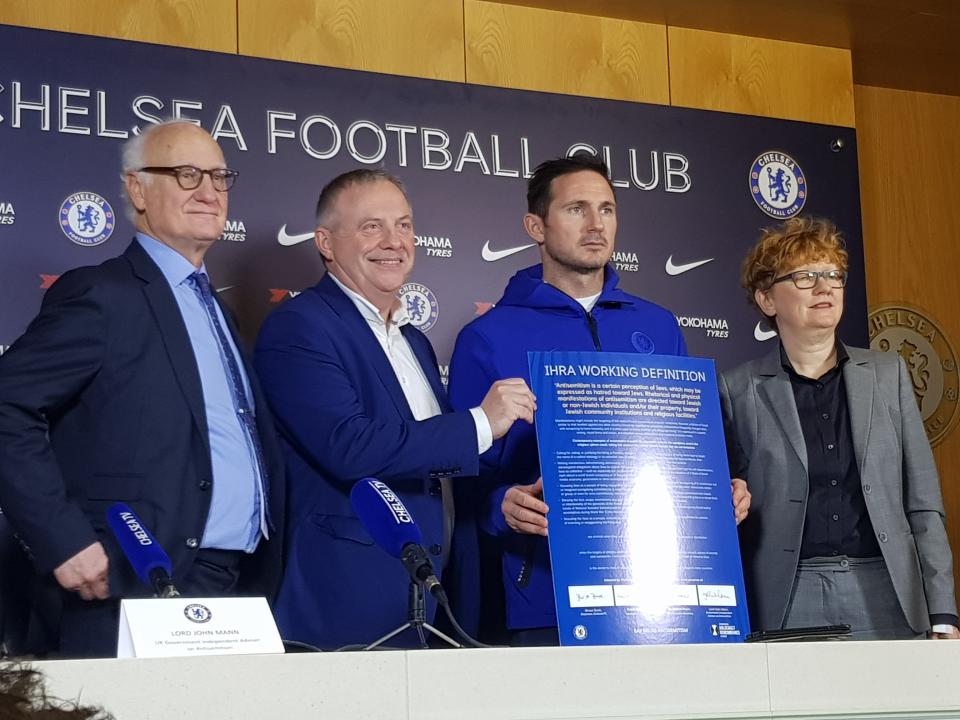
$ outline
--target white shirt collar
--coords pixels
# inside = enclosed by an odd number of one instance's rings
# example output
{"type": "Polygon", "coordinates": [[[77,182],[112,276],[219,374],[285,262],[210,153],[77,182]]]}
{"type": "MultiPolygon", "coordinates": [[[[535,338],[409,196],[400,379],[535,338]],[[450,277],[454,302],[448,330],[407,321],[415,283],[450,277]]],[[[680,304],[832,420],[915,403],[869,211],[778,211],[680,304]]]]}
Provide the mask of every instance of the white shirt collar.
{"type": "MultiPolygon", "coordinates": [[[[355,305],[360,313],[369,323],[381,326],[386,325],[378,308],[366,298],[348,287],[334,275],[328,272],[331,278],[355,305]]],[[[410,319],[402,302],[391,314],[391,325],[398,328],[408,323],[410,319]]]]}

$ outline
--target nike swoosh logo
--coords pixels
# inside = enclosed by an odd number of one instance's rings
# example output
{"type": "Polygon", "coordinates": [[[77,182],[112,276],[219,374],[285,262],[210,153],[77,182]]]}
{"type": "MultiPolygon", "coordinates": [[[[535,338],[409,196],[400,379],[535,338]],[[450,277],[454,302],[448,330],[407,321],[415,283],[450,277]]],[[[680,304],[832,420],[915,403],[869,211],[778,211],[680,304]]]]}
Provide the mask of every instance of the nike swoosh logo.
{"type": "Polygon", "coordinates": [[[536,245],[536,243],[531,243],[520,246],[509,248],[502,250],[492,250],[489,246],[489,240],[482,246],[481,254],[484,261],[493,262],[507,257],[527,249],[536,245]]]}
{"type": "Polygon", "coordinates": [[[714,260],[714,258],[710,258],[706,259],[678,265],[674,264],[672,260],[672,255],[670,255],[667,260],[665,266],[665,270],[668,275],[674,276],[679,275],[706,264],[714,260]]]}
{"type": "Polygon", "coordinates": [[[289,235],[286,231],[287,226],[284,224],[277,233],[277,240],[280,245],[285,246],[293,246],[314,238],[314,232],[310,232],[301,234],[289,235]]]}
{"type": "Polygon", "coordinates": [[[778,333],[774,330],[763,330],[759,321],[754,330],[754,337],[757,341],[762,342],[769,340],[777,336],[778,333]]]}

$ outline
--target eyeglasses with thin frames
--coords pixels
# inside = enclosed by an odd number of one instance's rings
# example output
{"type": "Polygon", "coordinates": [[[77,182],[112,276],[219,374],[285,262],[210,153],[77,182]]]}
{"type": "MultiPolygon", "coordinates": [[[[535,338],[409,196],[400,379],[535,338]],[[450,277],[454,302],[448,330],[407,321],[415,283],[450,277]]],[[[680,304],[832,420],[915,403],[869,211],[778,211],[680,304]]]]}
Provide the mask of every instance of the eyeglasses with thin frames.
{"type": "Polygon", "coordinates": [[[771,285],[786,281],[791,280],[797,289],[810,289],[814,288],[821,277],[826,281],[829,287],[836,289],[843,288],[847,282],[848,272],[840,270],[828,270],[822,271],[802,270],[792,272],[776,278],[772,281],[771,285]]]}
{"type": "Polygon", "coordinates": [[[179,166],[149,166],[141,168],[138,172],[144,172],[168,175],[175,177],[180,188],[184,190],[192,190],[198,188],[205,174],[210,176],[214,189],[220,192],[227,192],[232,188],[239,175],[239,171],[226,168],[220,168],[205,170],[189,165],[181,165],[179,166]]]}

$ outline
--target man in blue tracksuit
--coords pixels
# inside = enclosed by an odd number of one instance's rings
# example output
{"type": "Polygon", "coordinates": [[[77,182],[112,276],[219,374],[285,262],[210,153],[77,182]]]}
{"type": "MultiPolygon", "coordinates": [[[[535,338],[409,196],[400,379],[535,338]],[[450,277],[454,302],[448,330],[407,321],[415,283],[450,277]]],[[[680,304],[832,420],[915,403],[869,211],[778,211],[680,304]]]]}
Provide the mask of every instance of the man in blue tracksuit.
{"type": "MultiPolygon", "coordinates": [[[[529,182],[525,230],[539,245],[542,263],[519,271],[510,281],[501,300],[492,309],[466,326],[457,339],[450,370],[450,401],[457,410],[475,406],[492,383],[501,378],[520,377],[529,381],[527,352],[533,350],[585,350],[686,355],[686,345],[672,312],[617,288],[618,276],[608,263],[613,253],[617,226],[616,201],[605,163],[589,154],[548,161],[538,167],[529,182]]],[[[543,500],[535,428],[518,422],[481,459],[481,482],[458,487],[457,524],[475,523],[484,533],[499,540],[506,605],[506,623],[514,645],[557,645],[557,624],[547,542],[547,507],[543,500]]],[[[746,486],[735,492],[738,516],[742,513],[746,486]]]]}

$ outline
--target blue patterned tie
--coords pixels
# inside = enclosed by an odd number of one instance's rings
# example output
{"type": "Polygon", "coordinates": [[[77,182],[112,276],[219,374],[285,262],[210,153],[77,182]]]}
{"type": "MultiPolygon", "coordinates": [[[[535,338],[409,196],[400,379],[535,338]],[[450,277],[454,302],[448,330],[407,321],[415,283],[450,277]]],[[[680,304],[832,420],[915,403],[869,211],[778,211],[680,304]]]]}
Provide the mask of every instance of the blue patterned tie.
{"type": "Polygon", "coordinates": [[[190,275],[189,279],[199,294],[214,328],[222,356],[225,360],[233,393],[237,413],[250,439],[263,484],[264,502],[264,510],[267,526],[272,527],[269,510],[269,503],[265,502],[268,494],[269,480],[264,462],[254,411],[250,406],[236,357],[231,347],[219,318],[208,277],[205,273],[197,271],[190,275]]]}

